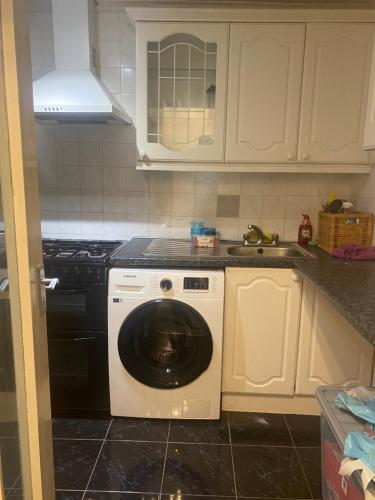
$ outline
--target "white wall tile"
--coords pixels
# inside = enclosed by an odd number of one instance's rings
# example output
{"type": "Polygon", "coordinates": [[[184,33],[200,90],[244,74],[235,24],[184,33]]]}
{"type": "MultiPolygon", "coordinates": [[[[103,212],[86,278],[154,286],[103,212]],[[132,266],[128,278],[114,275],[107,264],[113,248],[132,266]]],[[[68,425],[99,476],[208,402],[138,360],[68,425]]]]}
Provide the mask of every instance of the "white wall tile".
{"type": "Polygon", "coordinates": [[[218,191],[218,176],[216,173],[202,172],[203,173],[197,172],[199,173],[195,173],[195,178],[194,185],[195,193],[202,194],[216,194],[218,191]]]}
{"type": "Polygon", "coordinates": [[[173,179],[172,172],[164,172],[150,172],[150,192],[157,193],[170,193],[172,190],[172,185],[173,179]]]}
{"type": "MultiPolygon", "coordinates": [[[[127,129],[132,127],[117,125],[103,125],[102,130],[103,143],[107,142],[112,143],[127,143],[127,129]]],[[[104,143],[103,146],[104,149],[104,143]]]]}
{"type": "Polygon", "coordinates": [[[294,195],[292,196],[287,196],[286,203],[286,218],[302,218],[302,214],[309,213],[309,208],[310,206],[309,201],[310,201],[308,196],[298,195],[294,195]]]}
{"type": "Polygon", "coordinates": [[[69,238],[69,236],[74,237],[80,237],[82,230],[81,213],[73,212],[59,212],[59,232],[63,238],[64,237],[69,238]]]}
{"type": "Polygon", "coordinates": [[[261,223],[261,227],[263,231],[271,233],[275,233],[279,235],[280,240],[284,240],[284,233],[285,219],[269,219],[263,218],[261,223]]]}
{"type": "Polygon", "coordinates": [[[76,167],[63,166],[59,166],[57,169],[58,183],[58,187],[64,189],[80,189],[80,169],[76,167]]]}
{"type": "Polygon", "coordinates": [[[127,215],[127,237],[148,237],[148,215],[127,215]]]}
{"type": "Polygon", "coordinates": [[[287,191],[288,183],[288,177],[283,174],[275,174],[271,173],[269,174],[265,174],[264,179],[264,184],[263,193],[266,195],[286,195],[287,191]]]}
{"type": "Polygon", "coordinates": [[[79,147],[78,143],[72,142],[60,142],[56,144],[56,159],[57,165],[66,166],[79,166],[79,147]]]}
{"type": "Polygon", "coordinates": [[[135,55],[136,57],[135,48],[135,43],[129,42],[122,42],[121,45],[121,67],[135,68],[136,64],[136,62],[135,55]]]}
{"type": "Polygon", "coordinates": [[[176,217],[187,216],[192,217],[194,212],[194,194],[178,193],[174,193],[172,200],[172,215],[176,217]]]}
{"type": "Polygon", "coordinates": [[[263,197],[258,195],[240,195],[240,218],[244,217],[248,217],[251,223],[251,218],[261,218],[262,214],[263,197]]]}
{"type": "Polygon", "coordinates": [[[126,200],[124,192],[110,191],[104,191],[104,213],[119,214],[125,213],[126,209],[126,200]]]}
{"type": "Polygon", "coordinates": [[[103,167],[104,185],[104,190],[119,191],[125,191],[126,187],[126,169],[122,168],[112,167],[103,167]]]}
{"type": "Polygon", "coordinates": [[[102,81],[109,91],[115,94],[120,94],[122,87],[122,79],[120,69],[121,68],[102,67],[100,71],[100,77],[102,81]]]}
{"type": "Polygon", "coordinates": [[[220,238],[224,240],[236,240],[238,232],[238,219],[230,218],[224,218],[216,217],[216,228],[220,235],[220,238]]]}
{"type": "Polygon", "coordinates": [[[265,195],[263,199],[262,217],[268,219],[273,218],[277,219],[284,218],[285,214],[286,200],[286,196],[276,195],[265,195]]]}
{"type": "Polygon", "coordinates": [[[79,157],[80,165],[85,166],[102,166],[102,144],[97,142],[81,142],[79,145],[79,157]]]}
{"type": "Polygon", "coordinates": [[[64,212],[81,212],[81,192],[78,190],[73,190],[75,189],[70,190],[66,189],[67,190],[59,190],[59,196],[58,203],[59,211],[64,212]]]}
{"type": "Polygon", "coordinates": [[[190,237],[190,229],[191,217],[172,217],[171,226],[171,238],[180,239],[180,238],[185,239],[190,237]]]}
{"type": "Polygon", "coordinates": [[[241,186],[241,174],[237,173],[223,173],[219,174],[218,181],[218,194],[229,195],[235,195],[240,194],[241,186]]]}
{"type": "Polygon", "coordinates": [[[101,167],[92,167],[80,166],[81,178],[81,185],[82,189],[87,189],[98,190],[103,189],[103,175],[104,169],[101,167]]]}
{"type": "Polygon", "coordinates": [[[209,194],[195,194],[194,199],[194,217],[216,217],[217,201],[217,196],[209,194]]]}
{"type": "Polygon", "coordinates": [[[124,238],[126,237],[126,219],[125,214],[121,214],[105,213],[103,217],[103,234],[109,236],[124,238]]]}
{"type": "Polygon", "coordinates": [[[101,213],[104,211],[104,207],[103,192],[102,190],[97,191],[93,190],[81,190],[81,198],[82,212],[86,212],[101,213]]]}
{"type": "Polygon", "coordinates": [[[80,142],[96,142],[98,143],[102,141],[102,130],[101,125],[97,124],[85,124],[77,126],[78,129],[79,139],[80,142]]]}
{"type": "Polygon", "coordinates": [[[116,12],[97,12],[97,20],[98,36],[100,40],[107,41],[120,41],[120,15],[116,12]]]}
{"type": "Polygon", "coordinates": [[[293,218],[291,219],[286,219],[285,221],[285,225],[284,240],[286,241],[293,242],[297,242],[298,240],[298,235],[299,227],[302,221],[302,218],[293,218]]]}
{"type": "Polygon", "coordinates": [[[149,173],[142,171],[138,171],[132,168],[126,168],[126,175],[127,191],[131,192],[132,191],[138,191],[149,192],[149,173]]]}
{"type": "Polygon", "coordinates": [[[263,194],[264,184],[264,174],[260,173],[241,173],[240,176],[240,193],[249,195],[258,194],[258,195],[263,194]]]}
{"type": "Polygon", "coordinates": [[[126,168],[126,145],[122,143],[103,143],[103,166],[116,167],[121,167],[126,168]]]}
{"type": "Polygon", "coordinates": [[[173,172],[173,193],[194,193],[194,172],[173,172]]]}
{"type": "Polygon", "coordinates": [[[166,238],[170,237],[171,231],[171,216],[164,216],[150,215],[149,220],[149,238],[166,238]]]}
{"type": "Polygon", "coordinates": [[[171,209],[172,201],[170,193],[151,193],[149,199],[149,214],[152,215],[158,216],[171,215],[171,209]]]}
{"type": "Polygon", "coordinates": [[[104,231],[103,218],[103,213],[82,213],[82,235],[96,235],[96,239],[103,235],[104,231]]]}
{"type": "Polygon", "coordinates": [[[100,41],[100,65],[103,67],[121,67],[121,46],[120,42],[112,41],[100,41]]]}
{"type": "Polygon", "coordinates": [[[139,214],[148,214],[149,210],[149,199],[147,194],[143,192],[128,192],[126,199],[126,211],[128,215],[139,214]]]}
{"type": "Polygon", "coordinates": [[[56,167],[49,166],[43,166],[38,168],[39,181],[39,185],[40,189],[50,189],[57,188],[58,184],[58,180],[57,169],[56,167]]]}

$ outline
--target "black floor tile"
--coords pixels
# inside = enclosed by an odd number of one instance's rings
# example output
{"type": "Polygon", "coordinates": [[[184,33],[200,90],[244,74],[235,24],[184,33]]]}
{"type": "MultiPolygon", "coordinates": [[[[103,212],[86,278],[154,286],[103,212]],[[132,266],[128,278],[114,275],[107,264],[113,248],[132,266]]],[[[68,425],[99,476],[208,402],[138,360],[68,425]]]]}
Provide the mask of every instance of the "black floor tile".
{"type": "Polygon", "coordinates": [[[142,493],[128,493],[106,492],[86,492],[84,500],[159,500],[159,494],[155,493],[156,494],[142,493]]]}
{"type": "Polygon", "coordinates": [[[243,446],[233,446],[233,453],[237,490],[238,497],[302,499],[310,498],[310,493],[301,468],[295,448],[289,447],[243,446]]]}
{"type": "Polygon", "coordinates": [[[110,420],[102,419],[54,419],[52,426],[53,434],[53,438],[80,439],[104,439],[110,423],[110,420]]]}
{"type": "Polygon", "coordinates": [[[55,479],[55,485],[56,489],[65,490],[84,490],[86,486],[101,447],[103,441],[90,440],[86,441],[80,440],[61,440],[55,439],[53,443],[54,447],[55,479]]]}
{"type": "Polygon", "coordinates": [[[142,491],[153,492],[160,492],[166,445],[163,443],[153,443],[113,441],[109,441],[105,443],[88,488],[93,491],[121,491],[138,492],[142,491]]]}
{"type": "Polygon", "coordinates": [[[167,440],[169,425],[169,420],[146,419],[134,418],[114,418],[108,434],[107,439],[112,440],[123,440],[146,441],[165,441],[167,440]]]}
{"type": "Polygon", "coordinates": [[[320,446],[320,416],[300,415],[285,415],[286,419],[292,435],[294,443],[297,447],[300,446],[320,446]]]}
{"type": "Polygon", "coordinates": [[[56,500],[81,500],[83,495],[84,491],[56,491],[56,500]]]}
{"type": "Polygon", "coordinates": [[[2,458],[2,468],[3,476],[4,488],[12,488],[20,473],[19,441],[17,438],[0,438],[0,454],[2,458]]]}
{"type": "Polygon", "coordinates": [[[292,444],[289,431],[283,415],[273,414],[234,412],[230,412],[229,417],[230,429],[232,444],[266,445],[275,446],[291,446],[292,444]]]}
{"type": "Polygon", "coordinates": [[[321,460],[321,448],[297,448],[297,452],[299,456],[308,481],[313,498],[321,498],[322,492],[322,483],[321,460]]]}
{"type": "Polygon", "coordinates": [[[194,443],[216,443],[229,444],[229,436],[228,421],[226,413],[224,413],[220,420],[177,420],[171,421],[171,427],[168,441],[171,442],[194,443]]]}
{"type": "Polygon", "coordinates": [[[222,445],[175,444],[168,444],[168,450],[163,485],[163,493],[174,494],[218,495],[229,496],[234,494],[234,484],[230,446],[222,445]]]}

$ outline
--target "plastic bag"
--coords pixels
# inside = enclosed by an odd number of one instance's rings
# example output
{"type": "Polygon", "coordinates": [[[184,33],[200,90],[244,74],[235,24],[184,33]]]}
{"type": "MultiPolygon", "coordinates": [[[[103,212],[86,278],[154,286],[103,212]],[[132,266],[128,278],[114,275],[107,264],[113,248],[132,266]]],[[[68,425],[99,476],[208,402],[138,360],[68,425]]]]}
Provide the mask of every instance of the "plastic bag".
{"type": "Polygon", "coordinates": [[[364,387],[357,387],[338,394],[335,401],[338,407],[349,411],[354,415],[371,423],[371,424],[375,424],[375,394],[364,387]]]}

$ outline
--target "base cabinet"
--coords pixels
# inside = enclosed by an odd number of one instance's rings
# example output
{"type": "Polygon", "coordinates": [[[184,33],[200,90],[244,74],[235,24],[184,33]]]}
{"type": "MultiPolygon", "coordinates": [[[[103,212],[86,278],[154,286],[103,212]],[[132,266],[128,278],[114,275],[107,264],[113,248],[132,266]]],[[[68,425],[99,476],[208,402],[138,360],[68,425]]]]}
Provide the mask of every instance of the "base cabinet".
{"type": "Polygon", "coordinates": [[[369,385],[371,381],[374,354],[374,350],[370,345],[323,296],[305,281],[304,286],[302,306],[297,371],[295,394],[300,395],[313,395],[318,386],[327,384],[344,385],[352,384],[369,385]]]}
{"type": "Polygon", "coordinates": [[[301,279],[290,269],[259,269],[227,268],[226,272],[223,379],[223,391],[231,393],[263,394],[272,395],[293,395],[294,388],[301,295],[301,279]]]}

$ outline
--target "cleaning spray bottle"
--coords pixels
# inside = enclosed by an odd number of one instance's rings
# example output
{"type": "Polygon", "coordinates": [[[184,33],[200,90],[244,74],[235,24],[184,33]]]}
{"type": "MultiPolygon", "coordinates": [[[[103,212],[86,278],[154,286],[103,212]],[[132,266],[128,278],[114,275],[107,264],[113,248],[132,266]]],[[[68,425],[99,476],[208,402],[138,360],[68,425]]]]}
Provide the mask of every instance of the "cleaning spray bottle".
{"type": "Polygon", "coordinates": [[[303,214],[303,220],[299,227],[298,238],[298,244],[301,245],[307,245],[310,240],[311,242],[312,238],[313,230],[311,222],[308,214],[303,214]]]}

